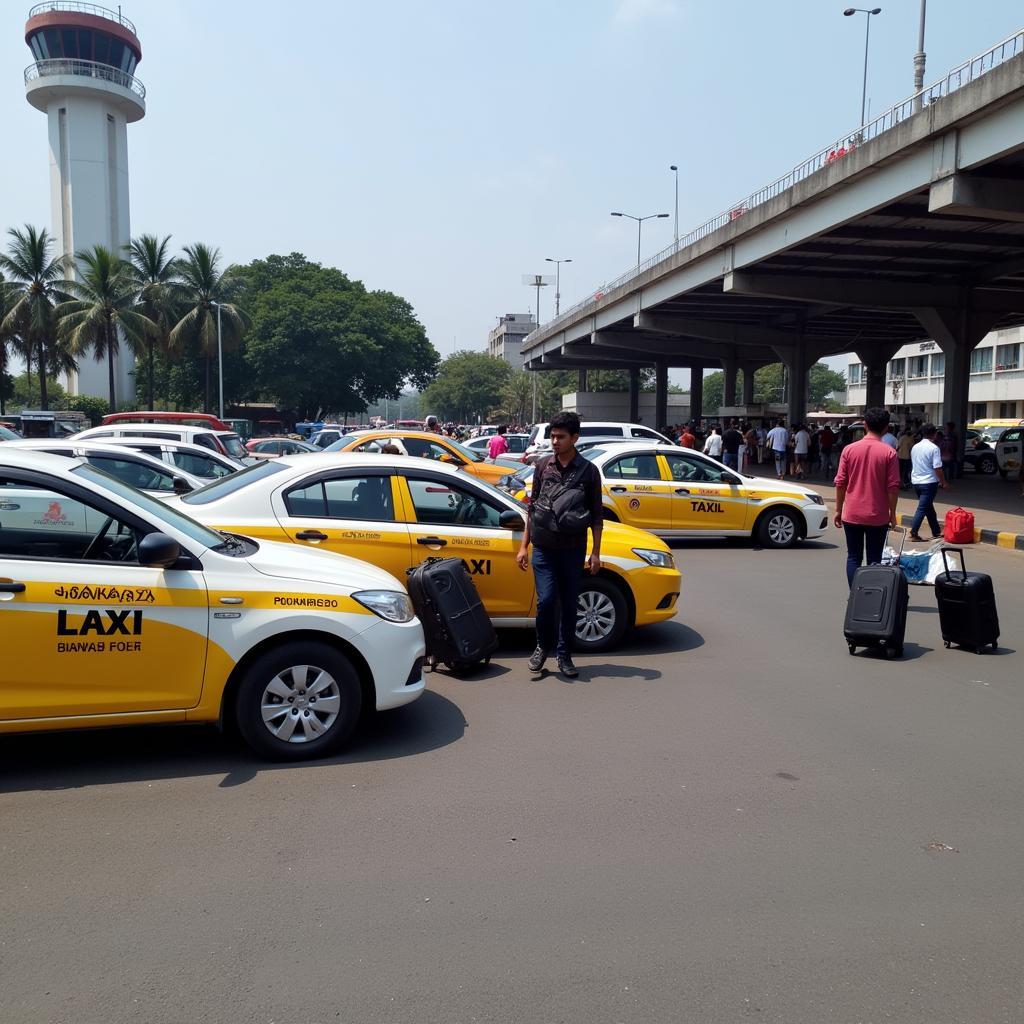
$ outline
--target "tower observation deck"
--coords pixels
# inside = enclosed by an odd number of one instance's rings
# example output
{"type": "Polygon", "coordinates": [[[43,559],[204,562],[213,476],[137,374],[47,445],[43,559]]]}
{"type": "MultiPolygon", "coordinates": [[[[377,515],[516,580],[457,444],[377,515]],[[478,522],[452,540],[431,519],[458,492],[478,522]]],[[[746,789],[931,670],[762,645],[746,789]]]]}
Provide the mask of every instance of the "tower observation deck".
{"type": "MultiPolygon", "coordinates": [[[[48,122],[52,232],[60,252],[69,256],[100,243],[118,254],[130,240],[127,126],[146,114],[146,90],[134,73],[143,53],[134,25],[117,11],[73,0],[50,0],[30,8],[24,38],[36,60],[24,70],[26,98],[33,107],[47,114],[48,122]]],[[[79,371],[67,380],[70,392],[107,396],[107,367],[85,354],[79,357],[79,371]]],[[[122,349],[115,362],[116,397],[119,402],[133,395],[132,357],[122,349]]]]}

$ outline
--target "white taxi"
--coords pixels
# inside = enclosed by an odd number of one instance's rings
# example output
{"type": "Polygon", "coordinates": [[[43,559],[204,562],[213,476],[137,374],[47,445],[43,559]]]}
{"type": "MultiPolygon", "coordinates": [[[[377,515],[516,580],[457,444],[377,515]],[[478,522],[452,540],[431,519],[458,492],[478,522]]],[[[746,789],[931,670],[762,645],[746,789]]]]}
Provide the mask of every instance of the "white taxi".
{"type": "Polygon", "coordinates": [[[235,722],[246,741],[262,756],[285,760],[321,757],[337,751],[350,737],[363,709],[390,709],[412,702],[423,692],[424,635],[403,586],[386,572],[358,560],[220,533],[80,460],[2,447],[0,455],[0,733],[165,722],[235,722]]]}

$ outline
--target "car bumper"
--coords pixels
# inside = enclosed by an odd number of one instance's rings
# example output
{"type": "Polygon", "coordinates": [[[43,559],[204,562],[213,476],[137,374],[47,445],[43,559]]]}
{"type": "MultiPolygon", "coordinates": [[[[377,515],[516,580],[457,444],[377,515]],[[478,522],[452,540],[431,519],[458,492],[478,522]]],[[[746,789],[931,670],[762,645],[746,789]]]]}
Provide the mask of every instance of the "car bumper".
{"type": "Polygon", "coordinates": [[[408,623],[394,623],[381,619],[359,635],[360,651],[369,667],[376,691],[376,710],[386,710],[396,708],[412,702],[424,692],[425,684],[422,666],[426,654],[422,628],[417,618],[408,623]]]}
{"type": "Polygon", "coordinates": [[[814,503],[809,503],[802,506],[802,511],[806,524],[806,539],[821,537],[829,529],[829,514],[827,506],[814,503]]]}
{"type": "Polygon", "coordinates": [[[681,589],[681,574],[679,570],[648,566],[633,570],[626,577],[631,589],[635,606],[635,626],[643,626],[669,620],[675,616],[681,589]]]}

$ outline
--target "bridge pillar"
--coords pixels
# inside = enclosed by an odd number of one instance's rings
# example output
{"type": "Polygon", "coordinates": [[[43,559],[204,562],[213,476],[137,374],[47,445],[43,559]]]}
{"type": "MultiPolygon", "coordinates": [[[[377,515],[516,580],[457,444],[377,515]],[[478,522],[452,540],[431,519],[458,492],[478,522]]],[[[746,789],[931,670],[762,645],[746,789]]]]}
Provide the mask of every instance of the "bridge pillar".
{"type": "Polygon", "coordinates": [[[886,371],[889,362],[900,346],[889,343],[862,344],[855,352],[863,365],[863,372],[866,388],[865,408],[886,407],[885,394],[886,371]]]}
{"type": "Polygon", "coordinates": [[[703,364],[695,363],[690,366],[690,420],[700,423],[703,413],[703,364]]]}
{"type": "Polygon", "coordinates": [[[588,385],[588,370],[584,368],[578,369],[578,379],[577,390],[580,392],[586,392],[588,385]]]}
{"type": "Polygon", "coordinates": [[[734,355],[720,359],[724,371],[723,406],[731,407],[736,405],[736,392],[738,361],[734,355]]]}
{"type": "Polygon", "coordinates": [[[809,387],[809,370],[813,360],[806,341],[801,337],[792,348],[775,350],[788,369],[788,395],[787,426],[806,421],[809,387]]]}
{"type": "Polygon", "coordinates": [[[638,367],[629,369],[629,422],[634,423],[638,422],[639,412],[640,372],[638,367]]]}
{"type": "Polygon", "coordinates": [[[741,367],[743,374],[742,397],[742,404],[746,407],[753,405],[754,385],[754,376],[756,364],[750,363],[744,363],[741,367]]]}
{"type": "Polygon", "coordinates": [[[668,366],[665,360],[657,360],[655,367],[656,372],[655,389],[655,419],[654,428],[659,430],[666,424],[667,418],[668,392],[668,366]]]}

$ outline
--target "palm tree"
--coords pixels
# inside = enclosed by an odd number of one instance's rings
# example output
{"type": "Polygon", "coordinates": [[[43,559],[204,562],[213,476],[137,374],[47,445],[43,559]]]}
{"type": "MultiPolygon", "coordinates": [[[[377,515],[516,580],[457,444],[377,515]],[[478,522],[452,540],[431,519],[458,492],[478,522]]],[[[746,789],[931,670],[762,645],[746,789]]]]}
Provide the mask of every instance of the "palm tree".
{"type": "Polygon", "coordinates": [[[60,335],[67,343],[72,352],[91,350],[97,359],[106,357],[108,368],[109,405],[111,412],[116,410],[114,359],[120,347],[120,334],[135,354],[142,351],[145,337],[159,330],[149,318],[135,309],[138,292],[129,264],[100,244],[91,249],[77,252],[78,279],[67,282],[67,289],[74,297],[62,303],[56,310],[60,335]]]}
{"type": "Polygon", "coordinates": [[[232,300],[240,289],[240,283],[229,271],[222,274],[219,270],[220,254],[218,249],[198,243],[184,248],[184,257],[178,262],[178,271],[185,303],[188,308],[170,332],[169,343],[172,349],[180,351],[189,342],[197,343],[205,364],[204,397],[204,411],[211,411],[211,363],[217,352],[217,323],[216,306],[220,304],[222,339],[223,347],[230,348],[238,344],[248,324],[248,317],[232,300]]]}
{"type": "Polygon", "coordinates": [[[8,289],[12,296],[0,329],[20,335],[29,366],[34,351],[40,380],[41,408],[48,408],[47,384],[48,358],[57,354],[57,363],[66,363],[65,355],[53,352],[62,344],[56,337],[54,312],[57,304],[66,297],[68,264],[65,256],[51,257],[53,241],[46,229],[38,230],[27,224],[24,230],[13,228],[7,232],[12,238],[7,254],[0,254],[0,267],[10,278],[8,289]]]}
{"type": "Polygon", "coordinates": [[[168,253],[171,236],[165,236],[162,240],[153,235],[144,234],[132,240],[128,249],[132,274],[139,292],[138,309],[158,327],[158,332],[146,337],[148,367],[147,372],[148,409],[155,409],[154,384],[154,355],[157,346],[166,351],[169,346],[169,335],[178,318],[177,313],[182,303],[182,289],[177,278],[178,264],[168,253]]]}

